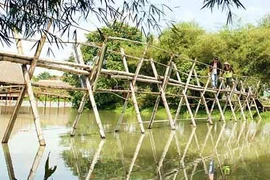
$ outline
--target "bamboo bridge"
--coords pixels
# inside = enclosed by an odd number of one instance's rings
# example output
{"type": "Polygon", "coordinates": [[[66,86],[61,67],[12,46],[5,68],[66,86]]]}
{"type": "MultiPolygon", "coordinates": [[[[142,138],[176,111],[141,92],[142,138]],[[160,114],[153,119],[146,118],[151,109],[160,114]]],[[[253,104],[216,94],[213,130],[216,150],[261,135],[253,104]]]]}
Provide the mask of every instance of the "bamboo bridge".
{"type": "MultiPolygon", "coordinates": [[[[16,44],[18,53],[10,53],[0,52],[0,62],[5,61],[20,65],[21,69],[21,75],[25,81],[20,83],[11,83],[9,84],[22,86],[21,90],[3,138],[2,143],[7,143],[9,139],[18,114],[18,111],[27,92],[31,106],[38,139],[41,146],[46,144],[43,135],[38,111],[36,107],[35,97],[33,91],[33,86],[39,86],[31,82],[35,68],[39,67],[71,73],[79,75],[81,82],[81,87],[72,87],[66,88],[68,90],[80,91],[84,92],[73,126],[71,136],[75,135],[75,131],[79,122],[83,109],[87,100],[90,100],[101,138],[105,138],[105,134],[95,99],[95,94],[100,93],[126,93],[123,109],[116,127],[115,132],[119,131],[125,111],[130,100],[131,100],[136,113],[136,117],[141,133],[145,133],[144,123],[147,123],[142,119],[137,100],[137,94],[149,94],[157,97],[153,110],[151,118],[148,122],[148,128],[152,128],[153,124],[158,121],[155,118],[160,102],[162,102],[167,114],[167,120],[172,131],[176,129],[175,123],[181,114],[181,108],[185,106],[189,114],[191,125],[196,126],[197,114],[200,107],[203,106],[208,117],[204,118],[206,123],[213,124],[212,112],[216,107],[220,114],[220,120],[225,122],[225,118],[224,114],[227,109],[231,111],[233,120],[237,121],[236,111],[240,111],[241,117],[245,122],[249,116],[253,120],[252,109],[254,107],[260,119],[261,117],[256,103],[257,95],[257,88],[247,83],[248,77],[240,77],[233,83],[233,87],[229,89],[225,88],[223,79],[222,78],[219,87],[215,89],[211,88],[209,84],[211,80],[209,75],[200,75],[195,68],[198,66],[208,69],[208,65],[197,60],[187,59],[183,58],[177,54],[167,51],[146,43],[133,41],[127,39],[115,37],[107,37],[106,41],[100,46],[93,43],[84,43],[76,42],[72,43],[74,54],[75,62],[64,62],[51,59],[44,59],[40,57],[43,47],[46,42],[45,34],[39,41],[37,48],[33,57],[30,57],[23,54],[22,39],[15,37],[16,44]],[[112,41],[125,41],[130,43],[139,44],[144,48],[141,57],[135,57],[125,53],[123,47],[117,51],[110,50],[108,43],[112,41]],[[126,89],[99,89],[96,84],[101,76],[107,76],[125,81],[128,85],[126,89]],[[124,69],[123,71],[102,68],[107,52],[121,57],[124,69]],[[88,46],[97,48],[99,50],[93,65],[86,65],[81,50],[81,46],[88,46]],[[151,49],[157,49],[170,57],[167,63],[163,64],[155,60],[147,54],[151,54],[151,49]],[[192,64],[188,72],[182,72],[174,62],[180,59],[183,61],[188,61],[192,64]],[[136,83],[156,84],[158,91],[154,92],[143,89],[138,89],[136,83]],[[178,99],[178,107],[175,114],[171,113],[168,97],[178,99]],[[132,72],[129,68],[128,63],[130,60],[137,61],[136,71],[132,72]],[[140,72],[142,68],[146,68],[153,75],[145,75],[140,72]],[[171,93],[167,90],[169,86],[175,88],[177,93],[171,93]],[[192,109],[190,100],[197,100],[196,107],[192,109]],[[161,67],[165,70],[163,74],[158,73],[157,67],[161,67]],[[198,95],[196,96],[187,94],[190,91],[195,91],[198,95]],[[211,99],[205,94],[212,94],[211,99]],[[226,98],[219,98],[221,94],[226,98]],[[244,112],[248,111],[248,117],[244,112]],[[236,109],[237,104],[238,110],[236,109]]],[[[49,86],[46,88],[58,88],[65,89],[66,87],[54,86],[49,86]]]]}

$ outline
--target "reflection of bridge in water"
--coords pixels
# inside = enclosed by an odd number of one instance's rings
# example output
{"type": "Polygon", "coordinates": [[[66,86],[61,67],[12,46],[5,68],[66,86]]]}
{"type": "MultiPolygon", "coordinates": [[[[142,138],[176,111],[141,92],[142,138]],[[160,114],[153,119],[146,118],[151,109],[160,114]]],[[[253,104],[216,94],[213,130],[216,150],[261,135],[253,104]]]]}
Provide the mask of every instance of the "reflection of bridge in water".
{"type": "MultiPolygon", "coordinates": [[[[247,110],[251,119],[253,119],[251,108],[254,107],[260,119],[259,110],[255,102],[257,94],[257,90],[248,83],[248,77],[242,78],[234,82],[233,87],[229,89],[224,88],[224,83],[222,79],[219,88],[215,89],[209,88],[210,76],[199,74],[196,69],[196,65],[204,66],[208,69],[207,65],[195,60],[181,58],[179,55],[161,49],[146,43],[132,41],[125,39],[112,37],[108,37],[106,42],[99,46],[89,43],[74,43],[74,56],[77,63],[65,62],[61,62],[53,60],[46,60],[39,57],[46,39],[44,35],[40,40],[35,53],[33,57],[24,56],[20,38],[16,39],[17,49],[19,54],[0,53],[1,61],[8,61],[14,63],[22,64],[21,75],[25,81],[21,83],[17,82],[17,85],[24,85],[19,96],[4,136],[2,142],[7,143],[13,128],[20,107],[25,94],[28,93],[29,99],[32,109],[38,137],[40,145],[46,145],[40,125],[40,118],[37,110],[35,106],[35,97],[32,88],[31,78],[36,67],[41,67],[80,75],[81,81],[81,87],[74,87],[66,88],[68,90],[79,90],[85,92],[78,110],[78,114],[74,122],[72,136],[74,134],[88,96],[94,112],[96,123],[99,128],[100,137],[105,138],[105,132],[99,114],[95,100],[94,95],[101,92],[121,94],[126,94],[122,112],[115,130],[118,131],[122,121],[129,99],[131,99],[136,113],[136,117],[142,133],[145,132],[142,119],[136,96],[138,94],[149,94],[156,97],[156,101],[154,107],[152,116],[147,127],[150,129],[155,121],[155,117],[161,100],[162,101],[171,129],[175,130],[175,123],[179,118],[182,106],[186,106],[192,125],[196,126],[197,113],[201,106],[204,106],[207,116],[205,121],[213,125],[212,112],[216,106],[220,114],[220,120],[225,121],[224,111],[229,107],[234,120],[237,121],[236,110],[237,106],[243,120],[247,120],[247,116],[244,111],[247,110]],[[125,53],[124,49],[120,49],[118,52],[111,50],[107,44],[112,41],[127,41],[130,43],[140,44],[144,49],[142,53],[142,57],[134,57],[125,53]],[[103,75],[122,80],[128,84],[126,89],[97,89],[97,83],[99,79],[103,75]],[[122,57],[123,66],[125,70],[121,71],[110,69],[102,69],[103,62],[108,53],[122,57]],[[93,47],[99,49],[95,63],[91,66],[85,65],[80,46],[83,45],[93,47]],[[147,53],[154,49],[156,49],[171,57],[166,65],[156,61],[151,57],[147,53]],[[187,61],[192,63],[188,73],[180,71],[178,66],[174,62],[180,60],[187,61]],[[145,89],[138,90],[136,83],[147,84],[155,84],[158,90],[155,93],[145,89]],[[168,97],[178,99],[178,107],[174,115],[171,113],[169,104],[168,97]],[[134,72],[129,71],[128,61],[130,61],[137,61],[137,66],[134,72]],[[149,75],[140,74],[142,68],[149,70],[149,75]],[[190,100],[196,100],[194,111],[191,106],[190,100]],[[189,91],[197,92],[198,96],[187,95],[189,91]],[[158,69],[164,69],[163,74],[158,74],[158,69]],[[167,91],[169,87],[174,88],[172,92],[167,91]],[[206,94],[212,94],[212,98],[207,97],[206,94]],[[222,95],[226,96],[225,99],[218,98],[222,95]],[[31,65],[28,69],[26,65],[31,65]]],[[[51,87],[50,88],[64,88],[59,86],[51,87]]],[[[16,84],[16,82],[11,82],[11,84],[16,84]]]]}
{"type": "MultiPolygon", "coordinates": [[[[249,123],[245,122],[232,122],[230,125],[216,122],[213,126],[207,124],[207,129],[204,137],[198,136],[196,132],[197,128],[192,126],[184,128],[188,133],[181,135],[180,129],[173,131],[162,141],[153,135],[153,130],[150,130],[140,136],[137,136],[137,142],[136,146],[132,147],[129,142],[124,142],[128,144],[123,144],[120,134],[115,134],[114,141],[117,145],[112,152],[111,142],[106,144],[106,140],[102,139],[95,146],[91,146],[91,155],[89,147],[76,145],[75,138],[69,138],[70,147],[67,151],[71,154],[68,158],[73,163],[67,165],[72,167],[73,171],[75,171],[79,179],[104,179],[104,177],[127,179],[132,179],[135,177],[139,179],[143,178],[146,170],[150,178],[165,179],[203,179],[208,173],[209,164],[210,160],[214,160],[216,174],[214,176],[225,177],[224,170],[222,169],[223,165],[230,166],[232,172],[234,166],[241,162],[245,164],[245,161],[250,161],[250,157],[245,157],[246,153],[253,154],[254,158],[257,158],[259,149],[254,148],[256,145],[256,139],[260,137],[263,133],[259,127],[261,122],[254,123],[254,121],[249,123]],[[118,169],[118,173],[112,172],[108,172],[104,169],[106,165],[114,169],[118,169]],[[118,156],[117,160],[109,158],[107,152],[109,152],[118,156]],[[145,157],[152,153],[152,163],[143,163],[149,161],[150,157],[144,160],[145,157]],[[79,158],[86,158],[89,163],[82,165],[83,160],[79,158]],[[149,146],[147,150],[151,153],[144,154],[146,151],[145,146],[149,146]],[[127,146],[131,147],[127,150],[123,150],[127,146]],[[150,165],[153,167],[145,167],[150,165]],[[120,168],[118,165],[120,161],[120,168]]],[[[3,144],[4,153],[10,179],[16,179],[16,169],[14,169],[10,152],[7,144],[3,144]]],[[[33,179],[43,156],[44,148],[40,146],[33,161],[32,167],[29,171],[28,179],[33,179]]],[[[267,152],[267,144],[265,149],[261,149],[261,151],[267,152]]]]}

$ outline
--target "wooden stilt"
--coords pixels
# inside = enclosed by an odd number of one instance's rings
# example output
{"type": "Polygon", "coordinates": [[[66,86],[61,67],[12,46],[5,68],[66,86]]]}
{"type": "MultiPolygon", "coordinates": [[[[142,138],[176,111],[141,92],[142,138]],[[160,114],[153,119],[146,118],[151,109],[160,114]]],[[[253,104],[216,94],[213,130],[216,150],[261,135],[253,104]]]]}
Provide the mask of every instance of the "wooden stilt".
{"type": "MultiPolygon", "coordinates": [[[[140,112],[137,101],[135,92],[135,88],[134,88],[141,68],[144,61],[144,57],[146,53],[148,47],[146,47],[144,52],[143,54],[143,58],[141,58],[138,65],[137,66],[132,82],[130,82],[130,86],[131,94],[132,99],[136,113],[137,120],[139,124],[141,132],[142,133],[146,132],[145,131],[144,129],[142,120],[140,112]]],[[[127,63],[125,58],[123,58],[123,60],[126,72],[129,72],[129,70],[127,66],[127,63]]]]}
{"type": "Polygon", "coordinates": [[[156,99],[153,111],[150,118],[149,122],[148,129],[151,129],[152,125],[156,115],[160,101],[160,97],[159,95],[156,99]]]}
{"type": "MultiPolygon", "coordinates": [[[[157,84],[161,95],[160,95],[164,105],[170,124],[172,130],[175,130],[175,124],[172,117],[167,101],[165,92],[165,88],[167,85],[168,80],[171,70],[172,67],[170,61],[166,69],[163,82],[162,85],[157,84]]],[[[158,74],[154,63],[152,59],[150,59],[150,61],[153,71],[155,77],[158,81],[158,74]]],[[[150,129],[153,122],[154,121],[150,121],[149,125],[150,129]]]]}
{"type": "Polygon", "coordinates": [[[241,101],[242,93],[244,90],[243,83],[241,80],[240,83],[241,85],[240,94],[238,94],[238,98],[237,98],[239,106],[241,113],[241,115],[246,122],[246,117],[244,113],[243,107],[241,101]]]}
{"type": "MultiPolygon", "coordinates": [[[[207,88],[210,81],[210,77],[208,77],[207,81],[204,87],[204,89],[201,93],[201,90],[200,93],[201,99],[200,99],[196,109],[194,117],[196,117],[198,111],[200,106],[201,102],[202,101],[205,107],[206,112],[208,116],[208,122],[211,124],[213,124],[211,116],[206,100],[204,96],[207,88]]],[[[196,70],[194,68],[194,73],[197,83],[198,86],[201,86],[198,77],[196,70]]]]}
{"type": "MultiPolygon", "coordinates": [[[[90,82],[89,77],[85,77],[85,83],[88,90],[88,94],[92,107],[95,117],[96,122],[99,128],[101,138],[105,138],[104,128],[103,127],[99,114],[94,97],[94,96],[91,83],[90,82]]],[[[78,46],[74,45],[74,52],[76,61],[81,64],[85,64],[84,63],[81,51],[78,46]]]]}
{"type": "MultiPolygon", "coordinates": [[[[38,139],[41,146],[45,146],[46,145],[41,128],[40,124],[40,120],[39,116],[38,111],[35,105],[35,100],[31,84],[31,79],[33,75],[37,62],[39,58],[46,39],[46,35],[44,34],[43,34],[40,40],[35,53],[35,54],[28,71],[26,65],[22,65],[22,70],[24,75],[24,79],[26,84],[26,86],[22,88],[22,90],[19,96],[10,120],[8,124],[7,128],[3,137],[2,143],[7,143],[11,134],[12,131],[20,108],[24,97],[27,91],[29,96],[29,100],[31,105],[34,118],[34,121],[37,132],[38,139]]],[[[23,54],[23,51],[21,42],[18,38],[16,41],[17,49],[20,54],[23,54]]],[[[49,31],[51,25],[51,21],[47,26],[47,31],[49,31]]],[[[14,35],[17,35],[16,31],[14,35]]]]}
{"type": "MultiPolygon", "coordinates": [[[[122,109],[121,114],[118,120],[118,122],[115,129],[115,132],[118,132],[120,127],[121,122],[122,123],[124,116],[124,114],[126,110],[130,96],[131,94],[128,92],[127,96],[126,96],[124,104],[122,109]]],[[[125,55],[125,53],[123,48],[120,48],[122,59],[124,67],[126,72],[129,72],[129,70],[125,55]]]]}
{"type": "Polygon", "coordinates": [[[73,123],[73,129],[70,135],[73,136],[75,135],[75,132],[77,128],[78,124],[79,121],[85,105],[87,99],[86,96],[87,98],[87,93],[84,93],[79,106],[76,117],[73,123]]]}
{"type": "Polygon", "coordinates": [[[195,66],[196,62],[196,59],[192,65],[191,69],[188,76],[184,90],[183,89],[182,94],[184,98],[186,105],[187,108],[190,115],[191,121],[193,126],[196,126],[195,118],[194,118],[192,110],[191,110],[187,95],[186,95],[188,88],[188,86],[190,82],[195,66]]]}
{"type": "Polygon", "coordinates": [[[126,110],[130,96],[130,93],[128,93],[125,100],[121,113],[121,114],[118,120],[117,124],[115,128],[115,132],[118,132],[120,127],[121,122],[122,123],[124,116],[124,114],[126,110]]]}

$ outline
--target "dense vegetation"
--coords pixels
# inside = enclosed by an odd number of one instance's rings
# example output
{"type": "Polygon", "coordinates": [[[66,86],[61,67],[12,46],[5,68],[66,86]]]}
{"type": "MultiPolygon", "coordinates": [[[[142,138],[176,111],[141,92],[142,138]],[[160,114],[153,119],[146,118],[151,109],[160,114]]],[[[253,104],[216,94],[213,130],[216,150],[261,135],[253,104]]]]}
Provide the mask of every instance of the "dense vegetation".
{"type": "MultiPolygon", "coordinates": [[[[138,41],[148,42],[186,58],[192,59],[196,58],[201,62],[208,64],[212,58],[218,56],[222,62],[228,61],[234,68],[236,75],[247,75],[261,79],[262,83],[269,83],[270,69],[265,67],[270,66],[270,42],[269,38],[270,32],[270,17],[266,16],[256,25],[240,25],[230,29],[225,27],[217,32],[208,32],[202,28],[195,22],[184,22],[177,24],[171,28],[165,29],[157,39],[152,36],[143,39],[141,32],[138,29],[117,23],[100,29],[104,36],[113,36],[122,37],[138,41]]],[[[138,44],[120,41],[109,41],[108,46],[109,50],[119,51],[120,47],[124,48],[126,53],[138,57],[142,57],[144,47],[138,44]]],[[[113,94],[97,94],[96,101],[99,108],[115,108],[124,101],[118,96],[125,96],[121,94],[117,96],[113,94]]],[[[98,88],[125,88],[129,85],[113,78],[101,77],[98,83],[98,88]]],[[[106,57],[108,69],[124,70],[120,55],[115,55],[108,53],[106,57]]],[[[166,64],[170,58],[170,55],[158,50],[151,50],[144,56],[147,58],[152,58],[159,62],[166,64]]],[[[138,103],[141,108],[152,107],[156,98],[149,95],[138,95],[138,103]]],[[[85,61],[89,64],[97,53],[98,49],[89,47],[82,47],[85,61]]],[[[180,71],[188,72],[192,63],[188,61],[183,61],[183,58],[175,58],[174,61],[180,71]]],[[[99,31],[87,34],[88,42],[94,42],[99,45],[103,42],[99,31]]],[[[65,74],[65,80],[76,86],[80,85],[78,77],[70,74],[65,74]]],[[[145,90],[152,91],[157,89],[156,85],[143,84],[137,83],[138,87],[145,90]]],[[[82,95],[78,91],[71,94],[74,98],[73,102],[74,106],[78,106],[82,95]]],[[[137,61],[129,60],[128,63],[130,71],[134,72],[137,65],[137,61]]],[[[153,75],[146,65],[139,73],[147,75],[153,75]]],[[[196,66],[197,70],[203,74],[207,74],[207,68],[204,66],[196,66]]],[[[177,93],[176,88],[168,88],[166,92],[177,93]]],[[[172,107],[178,103],[175,98],[170,101],[172,107]]],[[[160,74],[164,74],[164,68],[156,67],[160,74]]],[[[72,61],[72,57],[68,60],[72,61]]]]}

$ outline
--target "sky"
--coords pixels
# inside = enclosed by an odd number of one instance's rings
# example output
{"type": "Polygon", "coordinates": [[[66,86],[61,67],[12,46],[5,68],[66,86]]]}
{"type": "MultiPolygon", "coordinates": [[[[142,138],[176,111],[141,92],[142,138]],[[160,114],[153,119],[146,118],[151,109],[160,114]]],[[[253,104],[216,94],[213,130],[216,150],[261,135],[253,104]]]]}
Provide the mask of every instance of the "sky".
{"type": "MultiPolygon", "coordinates": [[[[206,8],[204,9],[200,9],[203,5],[203,0],[164,0],[154,1],[150,1],[154,4],[162,3],[167,5],[174,11],[167,11],[166,15],[166,19],[177,22],[192,21],[196,22],[204,29],[208,31],[213,32],[217,31],[221,28],[226,25],[227,16],[227,12],[216,8],[212,11],[206,8]]],[[[270,14],[270,0],[241,0],[246,9],[240,9],[232,8],[233,13],[234,23],[229,26],[234,26],[240,19],[243,24],[251,23],[255,24],[267,14],[270,14]]],[[[46,56],[47,49],[48,45],[47,44],[43,51],[41,56],[42,58],[53,59],[60,61],[67,59],[72,53],[72,49],[71,45],[67,45],[64,49],[58,49],[53,46],[54,52],[55,57],[50,57],[46,56]]],[[[89,31],[78,30],[78,41],[85,41],[85,34],[91,31],[96,30],[96,28],[103,26],[97,20],[93,19],[87,22],[78,20],[79,26],[83,28],[89,31]]],[[[23,42],[24,52],[27,55],[32,56],[35,52],[30,48],[34,45],[27,42],[23,42]]],[[[12,47],[4,47],[0,44],[0,50],[13,53],[16,53],[16,48],[14,44],[12,47]]],[[[35,75],[48,70],[40,68],[36,68],[35,75]]],[[[49,72],[57,75],[61,75],[60,72],[50,70],[49,72]]],[[[118,3],[123,0],[117,0],[114,2],[118,3]]],[[[166,28],[165,24],[163,27],[166,28]]]]}

